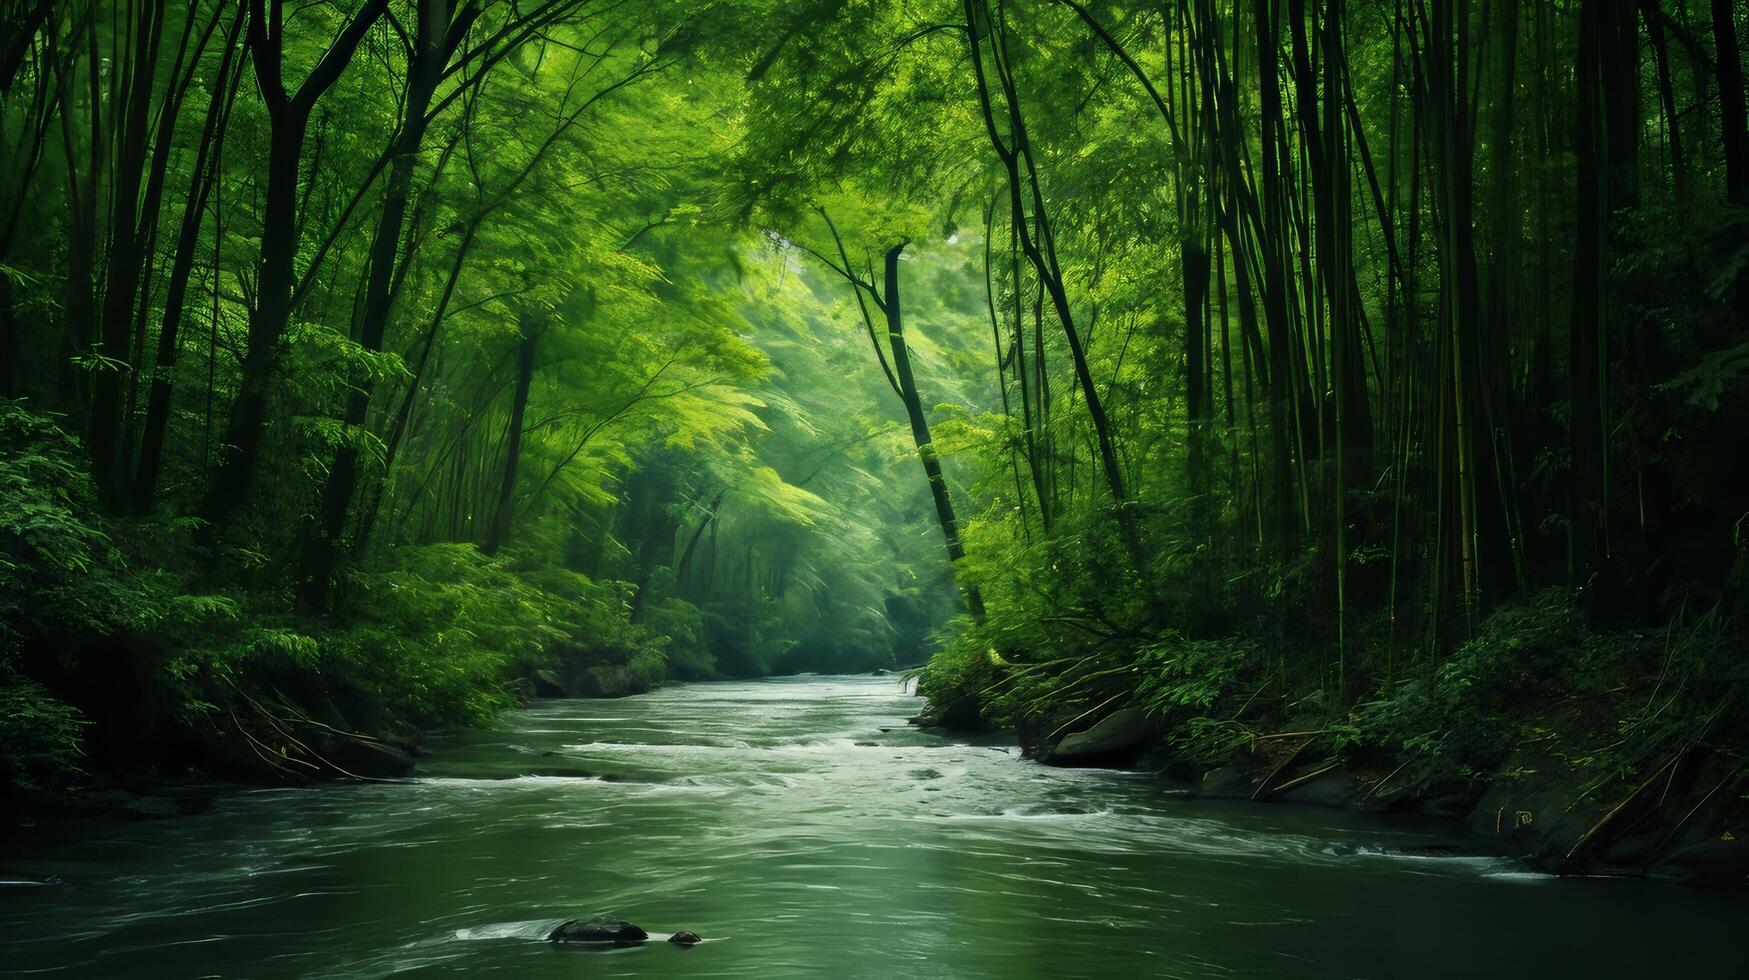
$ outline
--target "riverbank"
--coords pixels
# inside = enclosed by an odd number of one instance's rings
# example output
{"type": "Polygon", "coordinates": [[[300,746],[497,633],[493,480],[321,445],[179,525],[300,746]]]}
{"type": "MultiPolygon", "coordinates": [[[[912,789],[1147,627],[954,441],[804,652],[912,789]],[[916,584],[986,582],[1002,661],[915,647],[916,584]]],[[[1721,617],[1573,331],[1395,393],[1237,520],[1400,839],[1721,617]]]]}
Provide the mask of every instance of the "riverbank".
{"type": "MultiPolygon", "coordinates": [[[[1055,765],[1134,767],[1158,773],[1176,790],[1207,798],[1308,804],[1368,813],[1431,817],[1462,825],[1478,852],[1508,855],[1555,875],[1646,875],[1710,885],[1749,882],[1749,736],[1740,725],[1743,638],[1706,622],[1686,630],[1596,629],[1564,595],[1549,593],[1496,612],[1429,674],[1369,683],[1371,693],[1345,702],[1282,674],[1254,636],[1188,642],[1175,636],[1055,661],[951,649],[921,672],[922,691],[931,699],[919,722],[963,731],[995,726],[1012,729],[1027,756],[1055,765]]],[[[1304,662],[1317,654],[1301,649],[1288,659],[1304,662]]]]}

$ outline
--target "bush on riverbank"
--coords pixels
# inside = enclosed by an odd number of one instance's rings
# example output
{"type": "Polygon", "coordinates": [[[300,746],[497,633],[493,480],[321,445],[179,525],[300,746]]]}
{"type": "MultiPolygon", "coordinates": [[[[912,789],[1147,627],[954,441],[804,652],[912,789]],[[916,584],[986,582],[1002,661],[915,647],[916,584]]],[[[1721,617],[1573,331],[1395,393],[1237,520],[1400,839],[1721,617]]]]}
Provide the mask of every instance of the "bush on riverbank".
{"type": "MultiPolygon", "coordinates": [[[[1146,760],[1192,780],[1227,766],[1247,774],[1245,795],[1326,770],[1356,775],[1343,795],[1371,806],[1464,812],[1496,786],[1514,786],[1562,812],[1563,854],[1599,824],[1584,850],[1600,854],[1633,826],[1669,834],[1662,847],[1738,827],[1749,813],[1736,787],[1749,752],[1749,648],[1741,618],[1744,562],[1720,585],[1678,605],[1666,623],[1609,622],[1587,611],[1582,595],[1557,587],[1505,599],[1439,644],[1405,634],[1392,603],[1351,598],[1341,634],[1313,591],[1316,555],[1293,566],[1242,567],[1189,547],[1153,559],[1149,580],[1124,575],[1115,523],[1090,515],[1079,528],[1040,543],[1002,542],[998,561],[967,563],[987,602],[984,622],[969,622],[921,674],[931,722],[1012,727],[1035,754],[1124,707],[1143,708],[1163,730],[1146,760]],[[1647,800],[1652,781],[1665,787],[1654,808],[1647,800]]],[[[1168,517],[1149,535],[1180,542],[1168,517]]],[[[1419,622],[1436,622],[1434,610],[1421,609],[1419,622]]]]}
{"type": "Polygon", "coordinates": [[[595,679],[602,693],[628,693],[661,683],[670,635],[680,636],[695,667],[702,662],[683,612],[666,608],[651,626],[631,623],[626,587],[511,553],[488,559],[469,543],[398,548],[388,563],[353,575],[344,613],[324,618],[287,615],[282,582],[241,550],[203,561],[192,521],[112,520],[101,515],[75,442],[56,421],[17,402],[0,402],[0,775],[0,794],[17,797],[66,787],[92,770],[133,772],[219,766],[231,772],[298,777],[323,772],[327,761],[311,733],[407,734],[423,729],[484,724],[521,695],[520,680],[543,668],[595,679]]]}

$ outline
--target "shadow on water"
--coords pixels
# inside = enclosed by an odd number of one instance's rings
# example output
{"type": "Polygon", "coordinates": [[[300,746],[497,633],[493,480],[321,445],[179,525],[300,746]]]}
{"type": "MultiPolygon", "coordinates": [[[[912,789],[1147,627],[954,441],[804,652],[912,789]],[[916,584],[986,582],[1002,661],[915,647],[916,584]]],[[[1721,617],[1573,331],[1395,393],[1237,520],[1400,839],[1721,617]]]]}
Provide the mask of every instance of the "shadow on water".
{"type": "Polygon", "coordinates": [[[672,687],[637,699],[545,702],[512,715],[504,729],[448,737],[426,761],[420,778],[398,783],[248,791],[221,799],[208,813],[152,823],[86,825],[5,872],[25,878],[63,877],[62,887],[0,889],[0,973],[78,977],[488,975],[515,977],[634,976],[1037,977],[1130,975],[1172,977],[1640,977],[1669,975],[1676,949],[1685,975],[1739,975],[1745,961],[1733,935],[1748,918],[1744,896],[1640,881],[1546,879],[1505,860],[1443,853],[1460,842],[1439,832],[1328,811],[1181,800],[1144,774],[1044,769],[999,745],[958,743],[902,724],[917,708],[892,678],[806,677],[672,687]],[[612,912],[649,928],[653,942],[596,951],[557,949],[543,939],[565,917],[612,912]],[[706,939],[690,950],[659,940],[685,928],[706,939]]]}

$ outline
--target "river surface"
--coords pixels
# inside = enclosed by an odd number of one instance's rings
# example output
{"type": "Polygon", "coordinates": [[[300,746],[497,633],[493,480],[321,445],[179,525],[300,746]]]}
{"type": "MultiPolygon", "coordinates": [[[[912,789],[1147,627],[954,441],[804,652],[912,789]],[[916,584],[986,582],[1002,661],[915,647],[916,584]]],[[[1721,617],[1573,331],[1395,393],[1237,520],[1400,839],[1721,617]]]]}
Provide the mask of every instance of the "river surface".
{"type": "Polygon", "coordinates": [[[58,887],[0,889],[0,974],[106,977],[498,976],[509,977],[1268,977],[1321,978],[1746,976],[1744,896],[1637,880],[1552,880],[1498,859],[1392,854],[1443,842],[1435,833],[1325,810],[1176,799],[1147,774],[1043,768],[1002,744],[970,744],[905,726],[919,706],[891,677],[807,677],[677,686],[621,701],[548,701],[508,716],[505,728],[441,740],[415,780],[227,793],[206,814],[147,822],[81,824],[0,871],[65,879],[58,887]],[[604,953],[560,949],[539,941],[561,918],[613,912],[659,934],[691,928],[707,941],[688,951],[662,943],[604,953]]]}

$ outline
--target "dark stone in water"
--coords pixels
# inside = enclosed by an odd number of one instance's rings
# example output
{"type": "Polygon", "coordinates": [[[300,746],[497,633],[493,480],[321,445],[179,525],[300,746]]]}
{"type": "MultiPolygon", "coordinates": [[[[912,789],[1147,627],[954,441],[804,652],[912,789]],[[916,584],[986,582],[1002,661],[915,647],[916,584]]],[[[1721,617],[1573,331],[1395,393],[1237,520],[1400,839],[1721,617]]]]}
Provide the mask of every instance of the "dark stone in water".
{"type": "Polygon", "coordinates": [[[853,744],[859,747],[877,747],[879,743],[871,741],[858,741],[853,744]]]}
{"type": "Polygon", "coordinates": [[[686,930],[680,930],[669,937],[669,942],[683,948],[689,948],[703,941],[696,933],[686,930]]]}
{"type": "Polygon", "coordinates": [[[586,920],[570,919],[555,928],[548,938],[555,943],[605,943],[628,944],[640,943],[648,939],[647,932],[635,924],[605,916],[598,916],[586,920]]]}

